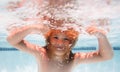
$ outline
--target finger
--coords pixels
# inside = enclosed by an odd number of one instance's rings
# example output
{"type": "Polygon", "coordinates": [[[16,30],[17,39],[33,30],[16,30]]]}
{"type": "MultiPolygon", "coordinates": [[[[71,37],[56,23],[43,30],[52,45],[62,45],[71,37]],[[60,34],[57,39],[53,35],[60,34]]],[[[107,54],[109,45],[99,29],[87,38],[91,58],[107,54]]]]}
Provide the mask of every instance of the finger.
{"type": "Polygon", "coordinates": [[[90,31],[89,32],[90,35],[95,35],[97,32],[97,30],[92,30],[90,31]]]}
{"type": "Polygon", "coordinates": [[[94,32],[96,30],[98,30],[94,27],[90,27],[86,29],[86,32],[90,33],[90,34],[94,32]]]}

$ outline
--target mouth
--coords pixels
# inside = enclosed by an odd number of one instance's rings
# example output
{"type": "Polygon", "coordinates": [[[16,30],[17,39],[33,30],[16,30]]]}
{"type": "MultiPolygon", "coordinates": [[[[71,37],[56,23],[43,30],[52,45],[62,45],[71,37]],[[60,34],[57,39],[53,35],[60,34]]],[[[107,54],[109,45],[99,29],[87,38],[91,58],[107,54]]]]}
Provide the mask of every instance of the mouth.
{"type": "Polygon", "coordinates": [[[61,51],[65,49],[64,47],[56,47],[57,50],[61,51]]]}

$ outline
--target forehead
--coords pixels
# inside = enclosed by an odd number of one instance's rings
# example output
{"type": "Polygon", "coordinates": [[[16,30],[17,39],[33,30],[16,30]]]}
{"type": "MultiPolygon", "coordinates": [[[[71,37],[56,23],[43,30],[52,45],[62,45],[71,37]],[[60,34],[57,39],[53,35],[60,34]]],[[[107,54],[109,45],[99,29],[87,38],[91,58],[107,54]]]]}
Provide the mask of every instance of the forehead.
{"type": "Polygon", "coordinates": [[[74,38],[78,37],[78,33],[76,31],[70,30],[60,31],[62,30],[52,30],[50,36],[55,36],[55,35],[59,36],[63,36],[74,39],[74,38]]]}
{"type": "Polygon", "coordinates": [[[66,33],[66,31],[56,30],[55,30],[51,32],[51,36],[68,36],[66,33]]]}

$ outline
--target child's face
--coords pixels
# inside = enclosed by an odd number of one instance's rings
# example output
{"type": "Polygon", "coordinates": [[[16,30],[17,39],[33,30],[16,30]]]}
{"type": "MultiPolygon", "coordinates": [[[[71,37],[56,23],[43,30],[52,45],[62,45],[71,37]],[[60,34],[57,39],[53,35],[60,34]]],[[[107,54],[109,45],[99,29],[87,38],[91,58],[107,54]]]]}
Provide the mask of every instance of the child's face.
{"type": "Polygon", "coordinates": [[[49,49],[53,52],[58,55],[63,55],[71,50],[71,44],[72,46],[71,42],[71,38],[70,40],[69,36],[67,36],[65,32],[55,31],[57,32],[52,33],[50,36],[49,41],[50,45],[49,49]]]}

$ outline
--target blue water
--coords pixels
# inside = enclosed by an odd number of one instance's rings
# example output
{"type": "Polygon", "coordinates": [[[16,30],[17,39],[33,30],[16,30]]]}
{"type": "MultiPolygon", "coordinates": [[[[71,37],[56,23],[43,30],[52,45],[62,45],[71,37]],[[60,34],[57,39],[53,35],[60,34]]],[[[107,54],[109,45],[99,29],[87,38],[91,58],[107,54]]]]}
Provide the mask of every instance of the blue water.
{"type": "MultiPolygon", "coordinates": [[[[26,53],[19,51],[15,49],[10,45],[7,43],[6,38],[7,35],[2,31],[1,27],[3,24],[4,23],[0,22],[0,72],[37,72],[37,65],[36,61],[34,57],[26,53]]],[[[95,63],[87,64],[81,64],[74,69],[73,72],[120,72],[120,42],[119,43],[120,39],[120,17],[112,20],[111,21],[110,27],[110,31],[107,35],[111,45],[113,46],[114,50],[114,55],[113,59],[107,61],[95,63]]],[[[96,49],[97,49],[98,43],[97,45],[97,41],[95,37],[81,36],[80,37],[74,49],[73,48],[73,52],[85,52],[92,51],[96,49]]],[[[38,37],[36,38],[33,36],[29,37],[29,36],[25,39],[31,40],[29,41],[34,42],[41,45],[44,45],[45,43],[42,37],[38,37]],[[40,43],[39,41],[40,39],[40,43]],[[32,40],[33,39],[35,40],[32,40]]],[[[0,11],[3,15],[4,11],[3,8],[0,8],[0,11]]],[[[0,2],[2,5],[2,1],[8,1],[6,0],[1,0],[0,2]]],[[[2,15],[1,18],[2,20],[2,15]]],[[[2,6],[1,4],[0,6],[2,6]]]]}
{"type": "MultiPolygon", "coordinates": [[[[36,61],[34,57],[26,53],[19,51],[0,51],[0,72],[37,72],[37,65],[36,61]]],[[[120,72],[119,66],[120,68],[120,61],[119,63],[120,57],[120,50],[114,50],[114,56],[112,60],[108,60],[108,61],[96,63],[86,64],[81,64],[74,69],[74,72],[107,72],[105,71],[112,72],[120,72]]],[[[88,50],[86,51],[90,51],[92,50],[88,50]]],[[[76,52],[75,50],[72,51],[76,52]]],[[[81,50],[79,51],[84,51],[82,50],[81,50]]]]}

